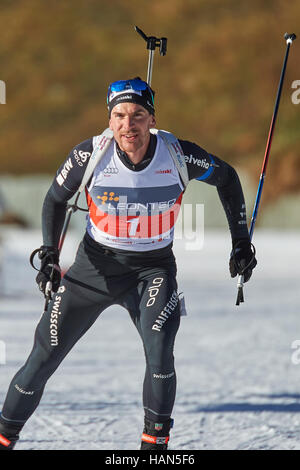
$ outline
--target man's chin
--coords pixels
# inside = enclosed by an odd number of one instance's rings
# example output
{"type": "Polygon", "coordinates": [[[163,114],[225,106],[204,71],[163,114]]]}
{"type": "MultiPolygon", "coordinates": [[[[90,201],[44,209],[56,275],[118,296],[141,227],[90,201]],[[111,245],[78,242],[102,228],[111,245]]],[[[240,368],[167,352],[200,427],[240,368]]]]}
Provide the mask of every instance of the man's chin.
{"type": "Polygon", "coordinates": [[[141,142],[137,141],[131,142],[127,142],[122,140],[122,141],[119,145],[120,149],[126,152],[135,152],[141,148],[141,142]]]}

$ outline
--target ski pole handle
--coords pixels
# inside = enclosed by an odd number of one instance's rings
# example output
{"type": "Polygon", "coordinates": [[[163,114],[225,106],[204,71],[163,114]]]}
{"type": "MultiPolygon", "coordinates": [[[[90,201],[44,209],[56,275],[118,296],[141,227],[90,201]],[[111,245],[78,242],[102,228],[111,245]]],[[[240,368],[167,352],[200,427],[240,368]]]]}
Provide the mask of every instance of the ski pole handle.
{"type": "Polygon", "coordinates": [[[295,33],[285,33],[284,35],[284,39],[285,39],[287,44],[291,44],[297,37],[295,33]]]}

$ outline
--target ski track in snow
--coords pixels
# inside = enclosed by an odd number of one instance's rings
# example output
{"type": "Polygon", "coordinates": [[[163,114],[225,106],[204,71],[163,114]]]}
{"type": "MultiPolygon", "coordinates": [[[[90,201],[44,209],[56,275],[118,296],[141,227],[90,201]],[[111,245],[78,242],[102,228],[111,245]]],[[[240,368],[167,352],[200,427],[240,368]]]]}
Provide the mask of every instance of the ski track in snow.
{"type": "MultiPolygon", "coordinates": [[[[228,273],[228,260],[230,249],[229,233],[206,232],[202,251],[187,251],[183,241],[177,240],[174,245],[178,266],[179,291],[184,290],[188,315],[182,319],[175,346],[177,381],[177,395],[173,415],[175,422],[170,441],[170,450],[223,449],[249,450],[254,449],[300,449],[300,364],[292,363],[292,342],[300,338],[299,309],[299,264],[300,246],[298,233],[257,231],[253,240],[257,251],[258,265],[250,282],[244,286],[245,303],[236,308],[236,279],[232,280],[228,273]]],[[[138,450],[143,424],[142,393],[144,358],[140,339],[126,311],[117,307],[108,308],[69,354],[47,384],[41,403],[24,428],[16,450],[31,449],[42,450],[55,449],[68,450],[75,449],[138,450]]],[[[6,364],[0,364],[0,402],[3,403],[10,380],[25,361],[32,346],[34,330],[43,309],[43,300],[34,283],[35,274],[27,261],[32,250],[41,244],[39,232],[6,230],[3,236],[0,278],[0,340],[6,345],[6,364]]],[[[73,260],[78,239],[75,234],[69,234],[63,252],[63,266],[68,266],[73,260]]]]}

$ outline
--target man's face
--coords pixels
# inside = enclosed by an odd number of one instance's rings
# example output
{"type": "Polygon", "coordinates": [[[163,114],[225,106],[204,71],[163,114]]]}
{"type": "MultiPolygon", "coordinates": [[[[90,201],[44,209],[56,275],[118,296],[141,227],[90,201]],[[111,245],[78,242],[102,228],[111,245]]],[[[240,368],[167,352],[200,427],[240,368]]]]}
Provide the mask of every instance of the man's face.
{"type": "Polygon", "coordinates": [[[113,131],[115,140],[116,140],[121,150],[129,153],[133,153],[148,145],[149,139],[150,138],[149,129],[155,127],[156,123],[154,116],[152,115],[141,105],[129,102],[126,102],[117,104],[112,110],[109,122],[109,128],[113,131]]]}

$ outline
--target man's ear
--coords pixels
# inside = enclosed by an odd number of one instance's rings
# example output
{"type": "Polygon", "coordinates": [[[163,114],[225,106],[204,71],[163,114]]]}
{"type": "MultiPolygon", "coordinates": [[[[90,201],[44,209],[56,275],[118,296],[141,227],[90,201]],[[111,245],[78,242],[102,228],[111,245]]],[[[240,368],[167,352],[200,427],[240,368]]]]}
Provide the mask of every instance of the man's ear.
{"type": "Polygon", "coordinates": [[[109,119],[109,129],[113,130],[111,122],[111,119],[109,119]]]}
{"type": "Polygon", "coordinates": [[[155,128],[156,126],[156,120],[154,115],[151,115],[150,126],[150,128],[155,128]]]}

